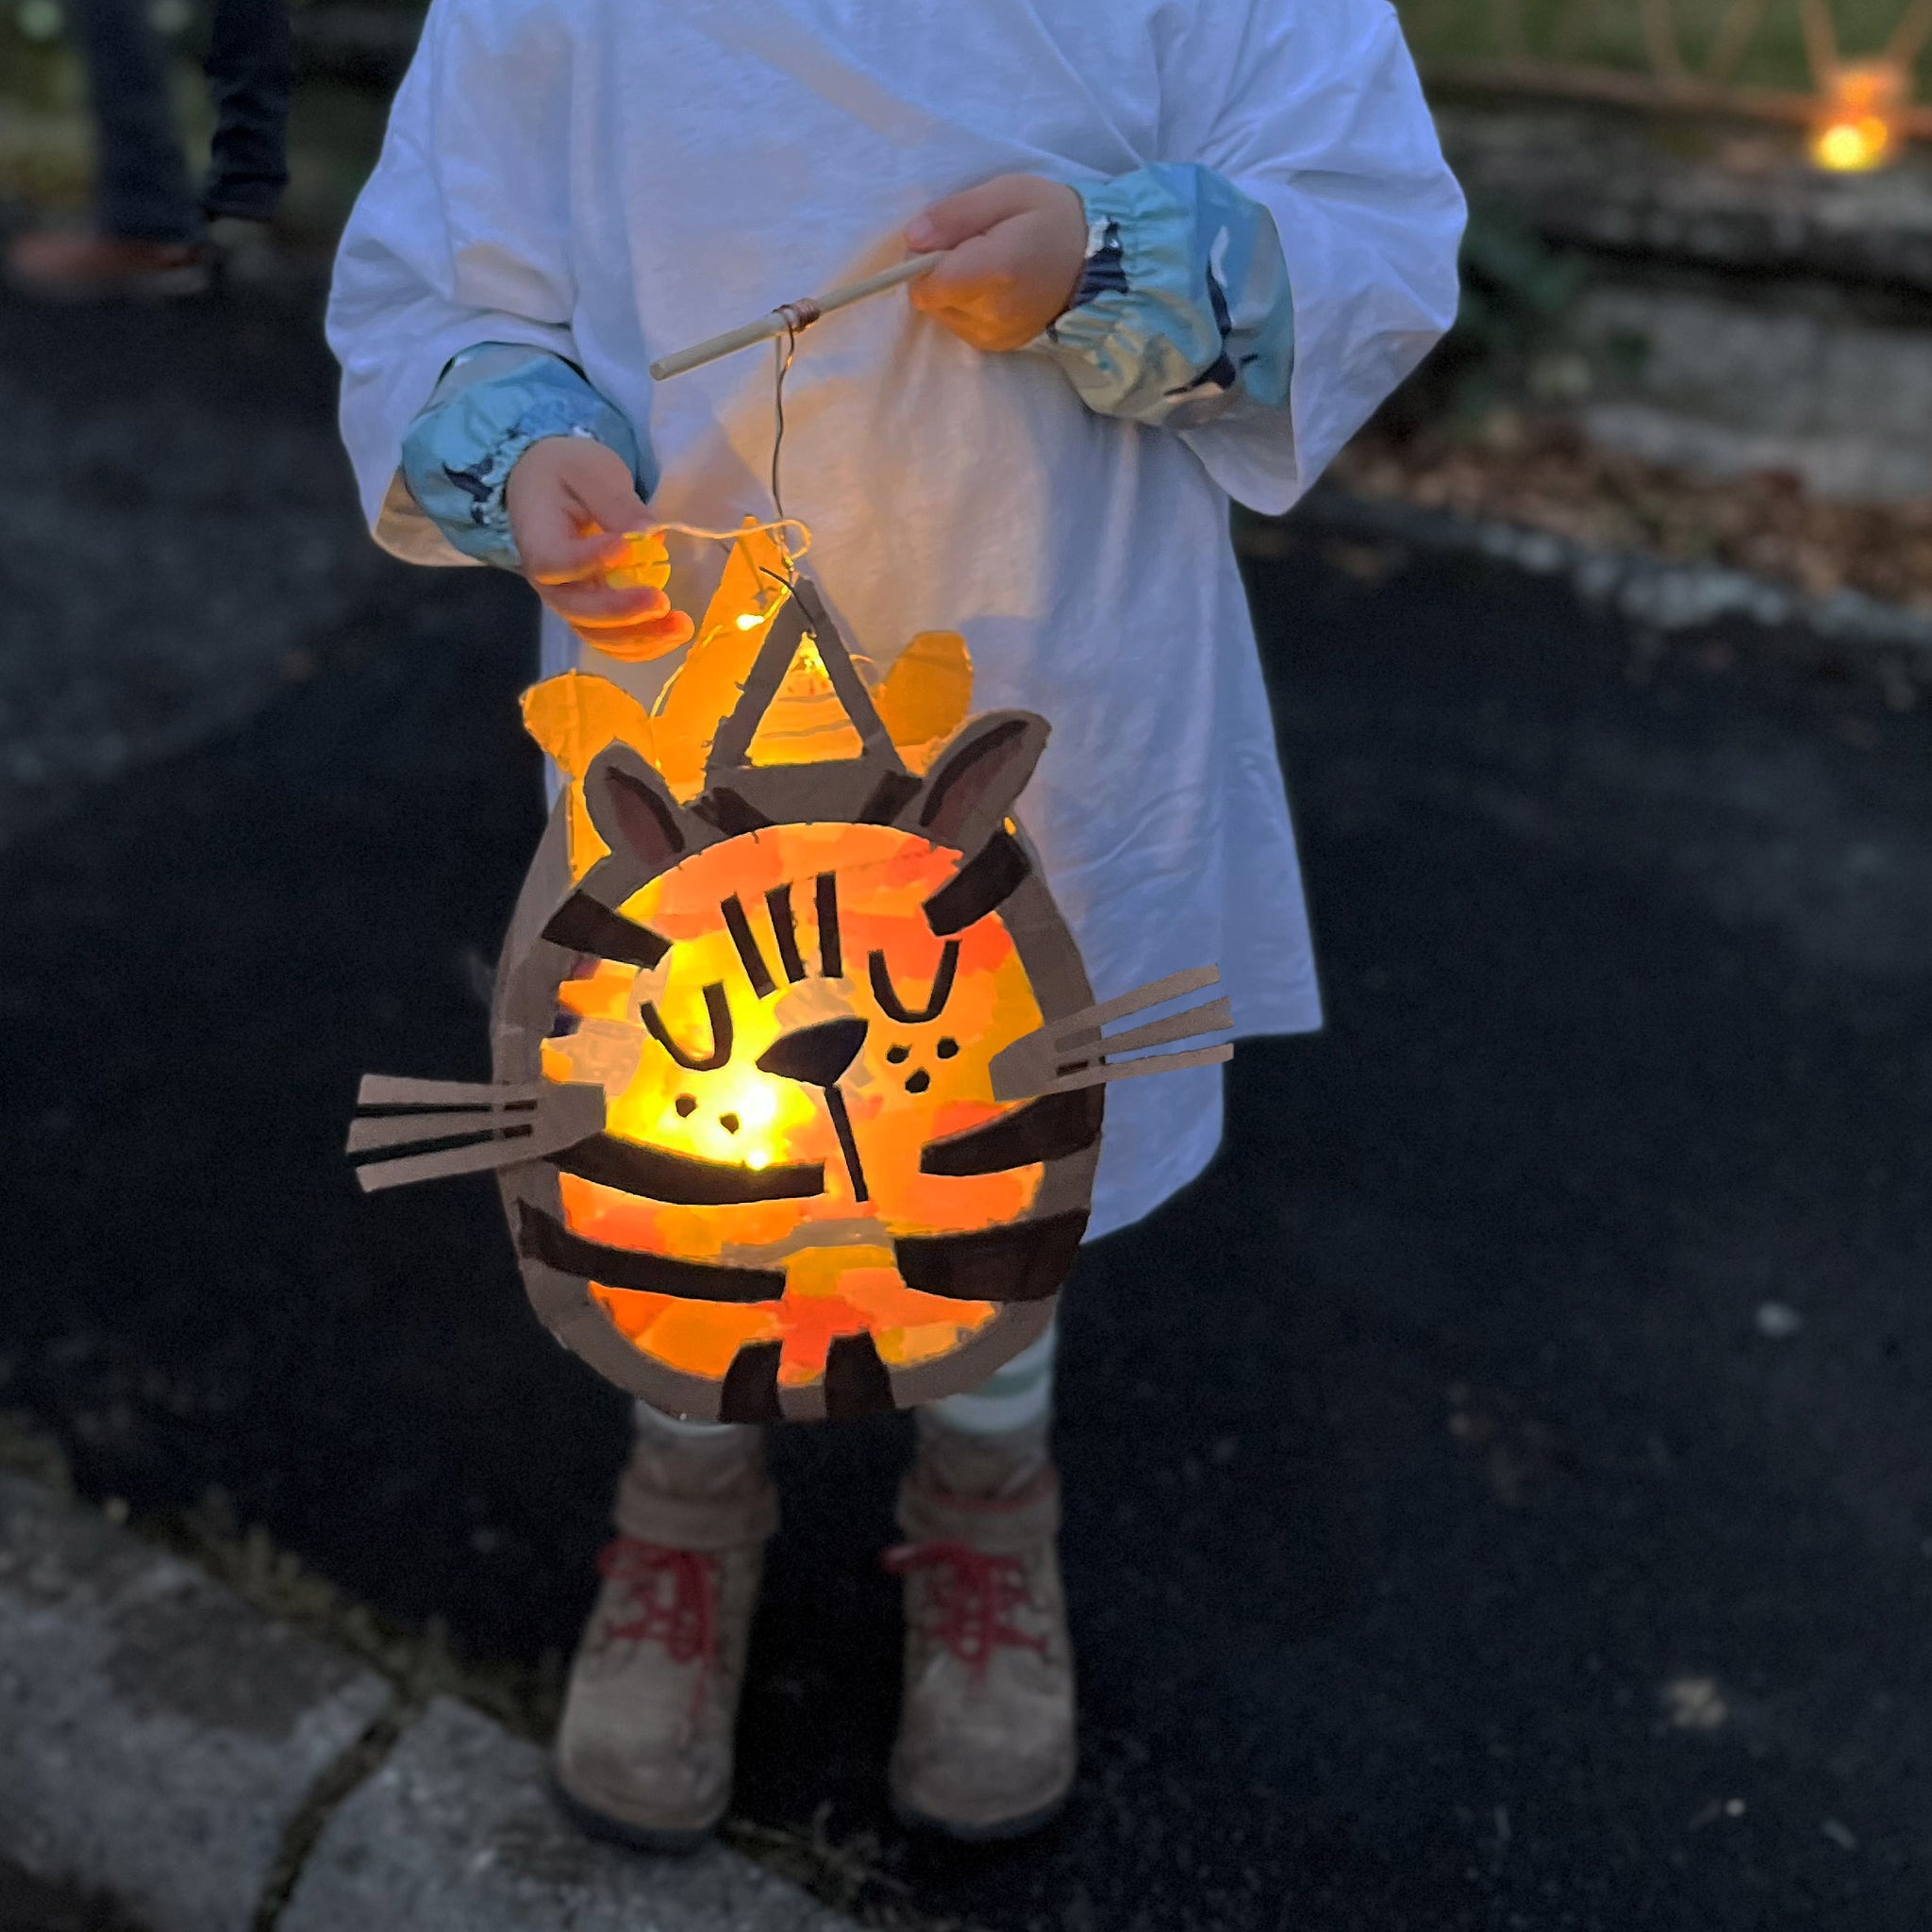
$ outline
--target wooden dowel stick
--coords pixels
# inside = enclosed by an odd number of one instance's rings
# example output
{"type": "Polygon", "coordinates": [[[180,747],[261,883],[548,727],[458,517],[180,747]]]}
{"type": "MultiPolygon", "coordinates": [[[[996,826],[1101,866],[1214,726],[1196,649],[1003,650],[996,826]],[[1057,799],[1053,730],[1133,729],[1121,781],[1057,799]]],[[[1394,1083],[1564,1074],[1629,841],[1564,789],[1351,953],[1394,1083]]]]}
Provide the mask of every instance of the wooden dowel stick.
{"type": "MultiPolygon", "coordinates": [[[[783,309],[774,309],[760,319],[654,361],[649,370],[654,382],[668,379],[786,333],[789,325],[783,309]]],[[[942,251],[913,256],[892,267],[812,298],[811,305],[822,316],[911,281],[929,272],[944,257],[942,251]]]]}

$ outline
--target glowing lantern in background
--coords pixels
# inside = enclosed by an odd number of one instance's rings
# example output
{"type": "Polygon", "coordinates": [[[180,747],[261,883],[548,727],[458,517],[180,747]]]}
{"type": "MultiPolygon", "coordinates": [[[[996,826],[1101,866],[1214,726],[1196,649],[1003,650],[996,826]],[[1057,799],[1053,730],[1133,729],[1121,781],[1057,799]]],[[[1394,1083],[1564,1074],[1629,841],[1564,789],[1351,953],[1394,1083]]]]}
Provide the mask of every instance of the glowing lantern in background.
{"type": "Polygon", "coordinates": [[[1867,172],[1896,159],[1902,116],[1908,96],[1908,75],[1903,67],[1888,59],[1870,63],[1835,67],[1825,77],[1823,101],[1810,136],[1810,155],[1821,167],[1835,172],[1867,172]]]}
{"type": "Polygon", "coordinates": [[[874,681],[776,543],[755,528],[739,539],[688,657],[650,710],[608,680],[571,672],[525,694],[525,723],[569,780],[525,885],[502,958],[492,1021],[494,1085],[368,1078],[364,1108],[349,1137],[365,1189],[495,1168],[533,1306],[555,1334],[608,1378],[673,1413],[746,1421],[855,1414],[934,1399],[979,1382],[1042,1331],[1086,1227],[1108,1080],[1228,1058],[1228,1045],[1186,1044],[1231,1024],[1224,998],[1106,1036],[1104,1026],[1213,983],[1213,967],[1175,975],[1096,1007],[1074,944],[1011,810],[1048,738],[1046,723],[1023,711],[969,718],[972,665],[958,635],[923,634],[874,681]]]}

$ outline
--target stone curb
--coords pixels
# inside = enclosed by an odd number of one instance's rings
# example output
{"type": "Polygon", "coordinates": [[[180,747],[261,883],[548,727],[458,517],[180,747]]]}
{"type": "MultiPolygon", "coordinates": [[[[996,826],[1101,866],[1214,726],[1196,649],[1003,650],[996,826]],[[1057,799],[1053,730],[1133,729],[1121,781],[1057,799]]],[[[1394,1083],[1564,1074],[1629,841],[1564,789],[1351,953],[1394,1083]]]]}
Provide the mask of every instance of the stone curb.
{"type": "Polygon", "coordinates": [[[190,1565],[20,1476],[0,1471],[0,1857],[42,1881],[106,1894],[151,1932],[856,1932],[855,1923],[723,1845],[684,1860],[654,1860],[587,1840],[549,1802],[543,1754],[472,1708],[443,1698],[416,1710],[379,1674],[330,1647],[259,1614],[190,1565]]]}
{"type": "Polygon", "coordinates": [[[1246,557],[1265,558],[1297,532],[1394,542],[1432,551],[1474,553],[1509,563],[1530,574],[1566,577],[1581,600],[1610,608],[1632,625],[1656,632],[1681,632],[1740,623],[1804,641],[1814,655],[1852,653],[1868,660],[1888,698],[1909,700],[1910,693],[1932,687],[1932,620],[1854,591],[1815,597],[1738,569],[1598,549],[1550,533],[1391,501],[1357,496],[1331,486],[1318,486],[1285,523],[1247,519],[1238,525],[1238,546],[1246,557]]]}
{"type": "Polygon", "coordinates": [[[651,1860],[591,1840],[565,1821],[549,1798],[545,1756],[468,1707],[439,1698],[404,1736],[381,1768],[336,1811],[320,1838],[279,1923],[277,1932],[341,1932],[341,1928],[408,1927],[408,1932],[546,1932],[564,1924],[575,1932],[852,1932],[853,1924],[726,1847],[712,1846],[692,1857],[651,1860]]]}
{"type": "Polygon", "coordinates": [[[155,1932],[249,1932],[278,1861],[285,1830],[320,1777],[387,1709],[392,1693],[381,1677],[295,1633],[268,1623],[190,1567],[15,1476],[0,1475],[0,1854],[37,1876],[107,1890],[155,1932]]]}

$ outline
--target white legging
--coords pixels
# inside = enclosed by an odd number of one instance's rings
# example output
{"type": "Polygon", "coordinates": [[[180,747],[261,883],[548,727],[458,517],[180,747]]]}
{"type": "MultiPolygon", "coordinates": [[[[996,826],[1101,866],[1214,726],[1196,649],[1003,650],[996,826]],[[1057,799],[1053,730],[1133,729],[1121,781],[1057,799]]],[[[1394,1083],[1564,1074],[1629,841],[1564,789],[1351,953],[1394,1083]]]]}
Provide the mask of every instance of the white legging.
{"type": "MultiPolygon", "coordinates": [[[[944,1428],[978,1435],[1001,1434],[1037,1424],[1050,1414],[1057,1337],[1057,1317],[1038,1339],[977,1387],[924,1406],[921,1412],[944,1428]]],[[[641,1402],[637,1405],[640,1424],[658,1432],[693,1438],[720,1436],[740,1425],[673,1418],[641,1402]]]]}

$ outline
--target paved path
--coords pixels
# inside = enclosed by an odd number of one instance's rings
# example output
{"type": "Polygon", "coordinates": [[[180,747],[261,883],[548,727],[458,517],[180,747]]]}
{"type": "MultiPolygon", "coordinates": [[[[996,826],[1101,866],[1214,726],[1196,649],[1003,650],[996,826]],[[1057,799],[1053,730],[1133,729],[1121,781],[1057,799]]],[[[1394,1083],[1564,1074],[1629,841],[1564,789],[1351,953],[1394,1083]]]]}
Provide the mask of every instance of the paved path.
{"type": "MultiPolygon", "coordinates": [[[[1923,1931],[1929,1915],[1932,1258],[1925,1101],[1932,1057],[1932,724],[1707,638],[1656,654],[1547,583],[1310,538],[1255,575],[1310,874],[1333,1024],[1321,1039],[1243,1049],[1224,1160],[1183,1202],[1089,1257],[1068,1308],[1062,1441],[1086,1717],[1084,1782],[1064,1823],[1034,1845],[966,1857],[908,1845],[884,1813],[895,1607],[876,1570],[903,1426],[791,1433],[779,1445],[790,1509],[754,1654],[740,1801],[753,1821],[822,1830],[884,1873],[874,1901],[1001,1932],[1558,1932],[1923,1931]]],[[[510,699],[530,670],[520,590],[483,574],[419,577],[375,564],[346,602],[274,612],[313,676],[260,683],[246,724],[213,707],[204,742],[74,794],[0,858],[0,1158],[14,1176],[0,1241],[0,1397],[57,1429],[91,1491],[178,1507],[214,1486],[331,1576],[402,1618],[442,1617],[478,1656],[531,1660],[574,1634],[625,1418],[526,1315],[485,1187],[360,1202],[337,1153],[358,1072],[483,1070],[472,961],[491,955],[535,826],[535,761],[516,739],[510,699]]],[[[90,435],[170,370],[221,367],[226,330],[270,342],[235,432],[324,439],[325,384],[291,316],[165,321],[156,370],[100,358],[125,340],[0,308],[0,363],[36,389],[57,355],[93,372],[44,387],[90,435]]],[[[146,621],[192,630],[242,529],[192,511],[181,525],[201,564],[146,621]]],[[[45,649],[16,602],[0,609],[0,664],[45,649]]],[[[319,483],[310,514],[353,557],[340,488],[319,483]]],[[[227,423],[224,385],[202,381],[199,407],[227,423]]]]}

